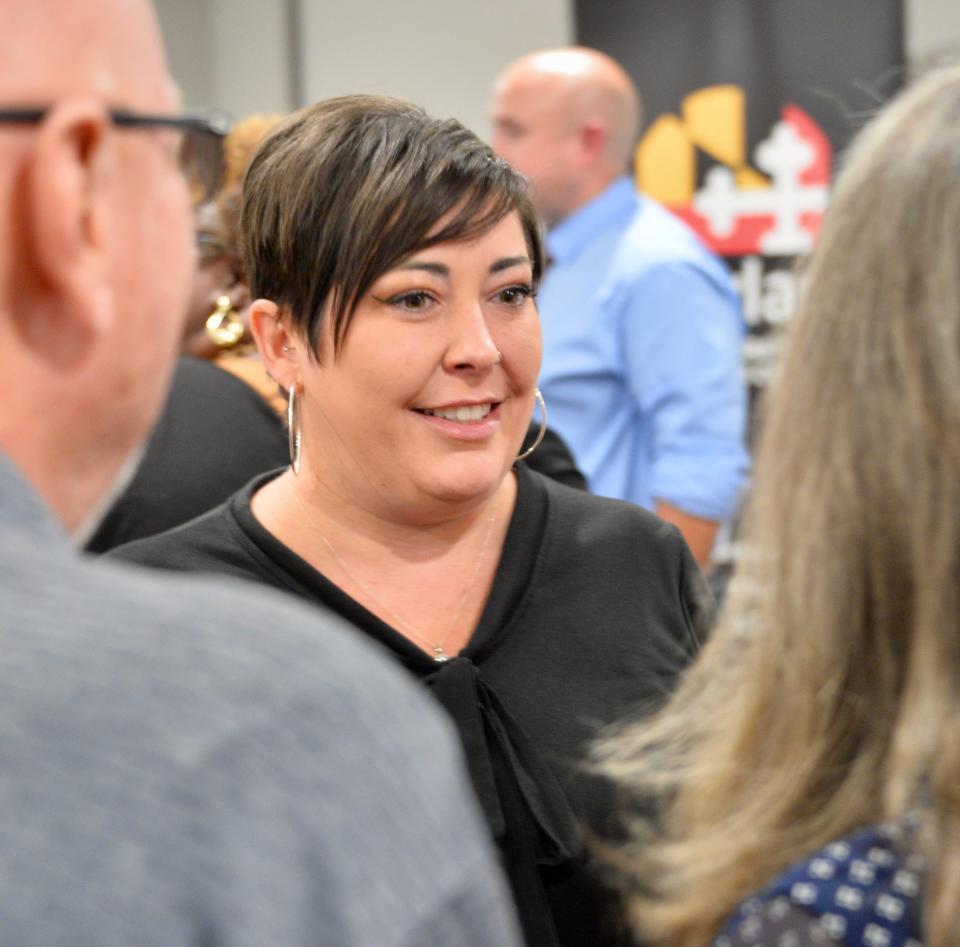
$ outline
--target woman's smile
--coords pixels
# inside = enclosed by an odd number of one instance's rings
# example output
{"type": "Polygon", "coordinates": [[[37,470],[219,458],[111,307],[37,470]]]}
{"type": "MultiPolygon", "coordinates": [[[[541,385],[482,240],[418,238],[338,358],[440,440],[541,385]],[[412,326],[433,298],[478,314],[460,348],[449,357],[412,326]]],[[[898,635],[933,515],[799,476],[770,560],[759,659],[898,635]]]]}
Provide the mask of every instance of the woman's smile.
{"type": "Polygon", "coordinates": [[[444,405],[446,406],[431,408],[416,408],[412,410],[434,429],[455,439],[462,440],[483,440],[493,435],[499,427],[501,401],[487,401],[444,405]]]}

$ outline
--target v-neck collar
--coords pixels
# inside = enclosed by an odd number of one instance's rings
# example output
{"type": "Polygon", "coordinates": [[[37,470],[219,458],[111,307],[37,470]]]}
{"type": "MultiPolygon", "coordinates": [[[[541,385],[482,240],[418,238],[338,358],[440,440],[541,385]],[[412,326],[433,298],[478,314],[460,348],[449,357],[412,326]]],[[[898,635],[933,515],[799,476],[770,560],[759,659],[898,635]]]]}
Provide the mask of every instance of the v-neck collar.
{"type": "Polygon", "coordinates": [[[62,546],[65,551],[70,549],[70,540],[51,509],[47,507],[25,475],[6,454],[0,451],[0,521],[5,531],[14,531],[30,536],[54,546],[62,546]]]}
{"type": "MultiPolygon", "coordinates": [[[[277,581],[299,596],[323,603],[395,653],[408,669],[421,675],[435,672],[440,664],[399,631],[370,611],[308,562],[290,549],[256,519],[251,508],[252,496],[279,472],[272,472],[253,481],[229,501],[229,512],[245,541],[244,546],[259,559],[277,581]]],[[[458,655],[480,664],[496,649],[498,643],[510,629],[513,617],[522,611],[523,600],[531,591],[533,584],[530,580],[538,566],[548,505],[547,492],[538,475],[521,464],[514,469],[517,480],[516,501],[497,565],[492,587],[473,635],[458,655]]]]}

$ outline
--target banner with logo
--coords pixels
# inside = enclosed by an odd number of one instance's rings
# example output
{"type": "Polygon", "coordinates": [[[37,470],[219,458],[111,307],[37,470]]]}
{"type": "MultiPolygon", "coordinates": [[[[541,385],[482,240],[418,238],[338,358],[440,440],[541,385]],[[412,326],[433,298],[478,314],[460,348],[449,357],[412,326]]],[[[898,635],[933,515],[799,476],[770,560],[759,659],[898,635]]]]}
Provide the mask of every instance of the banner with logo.
{"type": "Polygon", "coordinates": [[[638,185],[688,222],[706,243],[727,259],[740,287],[749,333],[744,349],[747,376],[753,390],[764,387],[775,363],[780,337],[777,331],[791,315],[795,298],[794,260],[812,250],[826,205],[836,158],[868,116],[896,91],[904,75],[902,0],[576,0],[577,41],[611,54],[633,76],[644,102],[644,131],[634,157],[638,185]]]}

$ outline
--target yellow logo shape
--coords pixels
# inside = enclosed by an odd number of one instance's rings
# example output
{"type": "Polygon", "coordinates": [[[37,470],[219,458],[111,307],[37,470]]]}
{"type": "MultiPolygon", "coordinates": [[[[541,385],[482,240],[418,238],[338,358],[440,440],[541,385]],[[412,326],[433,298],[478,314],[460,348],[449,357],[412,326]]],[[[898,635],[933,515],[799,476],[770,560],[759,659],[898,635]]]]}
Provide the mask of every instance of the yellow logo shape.
{"type": "Polygon", "coordinates": [[[746,102],[744,90],[737,85],[716,85],[692,92],[682,99],[682,119],[670,114],[659,116],[638,144],[635,154],[635,175],[640,189],[662,203],[675,206],[690,204],[697,188],[696,171],[696,152],[698,148],[734,171],[737,186],[742,190],[769,187],[769,180],[746,163],[746,102]]]}

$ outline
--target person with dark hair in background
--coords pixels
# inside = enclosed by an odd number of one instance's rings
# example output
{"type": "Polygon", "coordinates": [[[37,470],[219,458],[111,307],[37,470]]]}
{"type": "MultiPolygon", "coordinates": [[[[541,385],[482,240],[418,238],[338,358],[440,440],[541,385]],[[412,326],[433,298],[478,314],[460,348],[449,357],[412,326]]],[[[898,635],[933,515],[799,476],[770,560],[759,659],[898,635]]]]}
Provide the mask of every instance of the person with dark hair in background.
{"type": "Polygon", "coordinates": [[[459,122],[434,120],[414,105],[374,96],[351,96],[319,103],[285,119],[257,151],[245,180],[241,231],[252,296],[251,321],[264,363],[290,396],[290,468],[258,479],[215,511],[168,533],[125,546],[112,555],[164,568],[222,572],[277,587],[341,613],[431,689],[458,726],[478,797],[504,857],[527,942],[536,946],[617,944],[620,933],[608,924],[606,897],[585,870],[579,821],[602,821],[609,807],[604,787],[586,776],[576,761],[599,727],[639,704],[658,702],[697,647],[699,573],[678,531],[637,507],[565,487],[517,463],[537,393],[541,338],[534,299],[543,262],[538,222],[522,178],[459,122]]]}
{"type": "Polygon", "coordinates": [[[955,947],[960,941],[960,493],[960,67],[930,74],[900,95],[863,130],[846,156],[804,284],[777,382],[769,394],[740,561],[719,624],[703,652],[662,714],[621,731],[599,753],[606,770],[637,805],[627,812],[631,838],[612,855],[625,886],[629,912],[644,943],[674,947],[822,947],[955,947]]]}
{"type": "MultiPolygon", "coordinates": [[[[229,371],[237,358],[256,352],[246,316],[250,300],[240,253],[238,228],[243,178],[250,160],[263,139],[283,116],[278,114],[252,115],[232,125],[224,141],[224,173],[220,187],[212,198],[198,205],[195,211],[195,228],[198,256],[198,262],[185,324],[183,347],[184,354],[212,361],[229,371]]],[[[268,399],[276,394],[272,388],[264,394],[268,399]]]]}
{"type": "Polygon", "coordinates": [[[268,945],[480,945],[494,947],[517,942],[514,917],[447,723],[410,682],[332,614],[238,582],[163,575],[74,554],[130,466],[159,410],[181,333],[194,260],[189,184],[212,189],[220,170],[222,122],[179,114],[152,11],[136,0],[0,0],[0,387],[0,749],[0,938],[6,944],[268,945]]]}
{"type": "Polygon", "coordinates": [[[640,120],[640,99],[627,73],[606,54],[586,48],[568,48],[531,53],[511,65],[496,83],[492,113],[494,150],[530,179],[534,201],[548,228],[546,246],[552,262],[539,299],[544,325],[544,363],[540,383],[558,433],[567,441],[593,492],[635,502],[678,526],[701,566],[708,562],[718,525],[734,512],[738,490],[749,466],[745,443],[746,391],[739,352],[745,327],[737,295],[725,267],[683,222],[637,190],[628,174],[640,120]]]}

